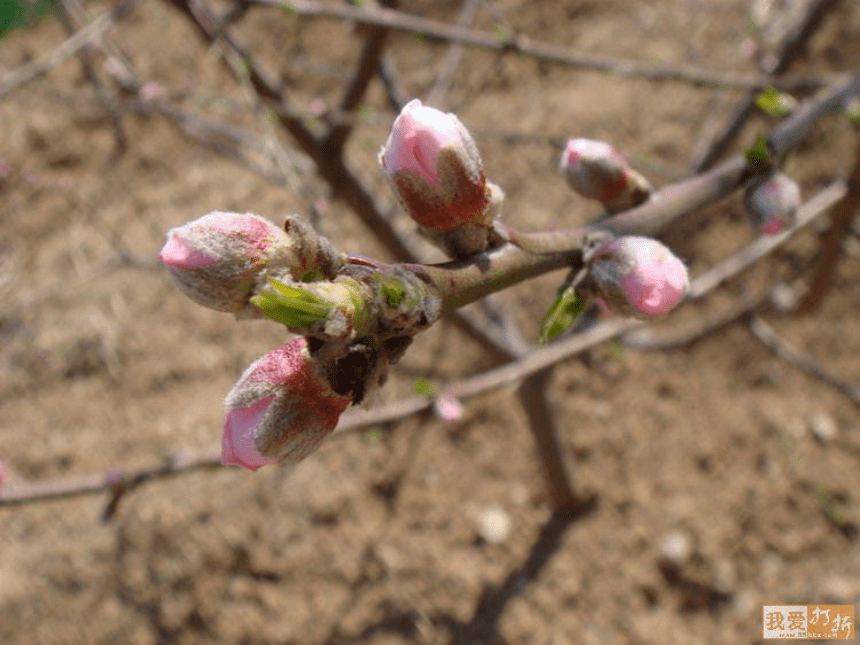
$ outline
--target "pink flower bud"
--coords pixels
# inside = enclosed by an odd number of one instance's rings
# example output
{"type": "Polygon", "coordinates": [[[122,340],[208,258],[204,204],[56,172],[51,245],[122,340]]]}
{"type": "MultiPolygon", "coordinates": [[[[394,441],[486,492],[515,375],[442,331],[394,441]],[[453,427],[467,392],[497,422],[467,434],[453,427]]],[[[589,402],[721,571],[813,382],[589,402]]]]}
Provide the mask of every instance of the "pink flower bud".
{"type": "Polygon", "coordinates": [[[456,422],[461,420],[463,416],[463,406],[459,400],[449,395],[444,395],[435,399],[433,405],[434,412],[442,420],[448,422],[456,422]]]}
{"type": "Polygon", "coordinates": [[[269,353],[253,363],[240,378],[227,396],[225,402],[228,412],[225,420],[222,441],[222,464],[236,465],[255,470],[264,465],[279,462],[285,464],[296,463],[314,451],[335,427],[340,415],[351,402],[351,398],[332,391],[318,363],[311,358],[305,338],[299,338],[269,353]]]}
{"type": "Polygon", "coordinates": [[[284,279],[284,274],[300,281],[309,271],[316,270],[330,276],[345,260],[345,256],[332,248],[329,242],[314,232],[309,223],[297,216],[289,217],[285,226],[288,232],[257,215],[215,211],[168,232],[168,238],[158,257],[166,265],[179,288],[189,297],[204,306],[221,311],[238,313],[246,308],[255,286],[262,286],[270,276],[284,279]]]}
{"type": "Polygon", "coordinates": [[[406,105],[394,122],[392,130],[379,158],[385,172],[403,206],[420,226],[437,233],[446,233],[465,223],[489,223],[485,211],[488,201],[482,162],[473,139],[457,117],[423,105],[416,98],[406,105]]]}
{"type": "Polygon", "coordinates": [[[652,238],[624,236],[607,243],[595,254],[591,268],[591,276],[596,286],[597,294],[609,308],[623,314],[639,317],[665,315],[682,300],[689,287],[687,268],[666,246],[652,238]]]}
{"type": "Polygon", "coordinates": [[[753,227],[768,235],[774,235],[780,232],[787,226],[793,225],[796,219],[796,214],[801,202],[800,189],[796,182],[783,173],[775,172],[763,181],[756,182],[750,185],[745,192],[744,201],[750,222],[753,227]]]}
{"type": "Polygon", "coordinates": [[[286,233],[265,219],[250,213],[242,214],[215,211],[168,232],[168,238],[158,257],[166,265],[179,288],[190,298],[207,307],[221,311],[238,312],[246,307],[257,275],[273,260],[284,255],[287,264],[295,264],[296,260],[286,233]]]}
{"type": "Polygon", "coordinates": [[[629,168],[627,161],[616,149],[604,142],[582,138],[569,139],[561,159],[560,168],[568,182],[575,191],[584,197],[599,201],[612,211],[625,209],[645,201],[653,190],[650,183],[639,173],[629,168]]]}

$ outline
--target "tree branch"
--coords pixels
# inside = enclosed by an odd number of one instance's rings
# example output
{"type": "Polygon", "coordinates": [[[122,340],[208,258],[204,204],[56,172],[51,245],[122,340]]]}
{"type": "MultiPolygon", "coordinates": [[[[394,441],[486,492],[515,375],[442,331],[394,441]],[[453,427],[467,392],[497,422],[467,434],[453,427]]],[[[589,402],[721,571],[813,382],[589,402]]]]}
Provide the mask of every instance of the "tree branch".
{"type": "Polygon", "coordinates": [[[247,0],[252,5],[275,7],[303,15],[344,19],[361,24],[385,26],[389,29],[417,34],[444,41],[453,42],[507,54],[516,54],[551,63],[629,78],[643,78],[655,81],[680,82],[702,87],[757,91],[772,86],[789,91],[814,90],[827,83],[819,79],[799,78],[776,79],[766,76],[748,76],[690,67],[666,65],[651,65],[632,60],[619,59],[571,51],[562,47],[537,41],[520,34],[503,37],[493,33],[468,29],[394,10],[382,8],[370,10],[344,4],[324,3],[311,0],[247,0]]]}

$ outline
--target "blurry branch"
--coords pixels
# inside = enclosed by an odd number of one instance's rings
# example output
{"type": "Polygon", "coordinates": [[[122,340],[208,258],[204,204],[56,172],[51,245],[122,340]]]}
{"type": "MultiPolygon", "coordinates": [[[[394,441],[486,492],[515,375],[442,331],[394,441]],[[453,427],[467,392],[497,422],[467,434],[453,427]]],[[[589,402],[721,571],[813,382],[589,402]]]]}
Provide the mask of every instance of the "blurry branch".
{"type": "MultiPolygon", "coordinates": [[[[364,46],[352,78],[348,84],[339,106],[339,111],[343,113],[350,113],[358,107],[371,81],[375,76],[381,61],[388,32],[387,28],[375,25],[367,27],[364,46]]],[[[321,145],[329,150],[332,156],[341,156],[346,141],[352,129],[351,123],[347,122],[333,125],[324,138],[321,145]]]]}
{"type": "Polygon", "coordinates": [[[32,80],[48,72],[103,35],[114,23],[114,17],[112,12],[104,12],[93,21],[75,33],[53,50],[26,64],[13,70],[3,77],[0,83],[0,99],[12,91],[32,80]]]}
{"type": "MultiPolygon", "coordinates": [[[[463,52],[463,46],[458,43],[452,43],[447,52],[441,70],[426,97],[426,104],[442,109],[445,96],[452,83],[463,52]]],[[[465,0],[456,24],[459,28],[466,29],[470,27],[477,13],[481,0],[465,0]]]]}
{"type": "Polygon", "coordinates": [[[306,171],[310,171],[310,162],[304,157],[280,145],[273,147],[271,142],[256,134],[237,127],[229,123],[213,120],[181,109],[166,102],[156,101],[150,105],[141,105],[141,111],[161,114],[184,135],[219,154],[235,161],[247,167],[255,173],[274,184],[281,186],[285,183],[284,166],[299,166],[306,171]]]}
{"type": "Polygon", "coordinates": [[[823,370],[812,357],[798,350],[782,339],[778,335],[773,329],[758,316],[752,316],[749,322],[749,329],[753,336],[783,361],[835,389],[848,398],[856,405],[860,405],[860,387],[835,376],[823,370]]]}
{"type": "Polygon", "coordinates": [[[849,231],[854,218],[860,211],[860,127],[855,127],[855,156],[854,165],[848,183],[847,193],[834,214],[829,228],[818,250],[815,269],[807,293],[798,307],[798,313],[810,313],[818,307],[832,283],[838,264],[843,252],[842,243],[849,231]]]}
{"type": "MultiPolygon", "coordinates": [[[[93,86],[100,101],[109,115],[111,123],[114,129],[116,146],[115,151],[116,156],[121,154],[127,149],[127,139],[122,122],[122,115],[118,108],[115,95],[104,85],[96,69],[89,47],[91,40],[81,46],[77,52],[85,77],[93,86]]],[[[83,28],[85,21],[85,12],[79,0],[58,0],[56,4],[58,9],[57,16],[69,34],[73,35],[83,28]]],[[[121,11],[129,11],[134,2],[121,4],[121,11]]]]}
{"type": "MultiPolygon", "coordinates": [[[[28,484],[8,484],[0,489],[0,507],[26,504],[109,491],[111,496],[106,515],[114,511],[122,495],[147,482],[220,466],[220,449],[214,449],[193,457],[178,454],[158,464],[127,473],[117,470],[74,478],[50,480],[28,484]]],[[[505,365],[439,389],[439,396],[465,399],[522,381],[580,353],[627,332],[646,327],[641,321],[614,318],[602,323],[583,333],[530,352],[505,365]]],[[[760,239],[691,281],[691,298],[701,298],[728,279],[740,273],[750,265],[749,258],[755,255],[759,258],[783,244],[796,232],[813,221],[843,196],[846,189],[844,182],[837,181],[820,192],[802,207],[798,224],[763,245],[760,239]]],[[[421,396],[413,396],[369,411],[351,409],[344,413],[332,439],[366,428],[387,424],[430,410],[434,403],[433,399],[421,396]]]]}
{"type": "MultiPolygon", "coordinates": [[[[805,14],[795,27],[787,33],[781,45],[776,64],[771,72],[775,78],[784,73],[801,54],[807,42],[819,27],[827,13],[839,4],[839,0],[813,0],[808,6],[805,14]]],[[[743,126],[756,109],[756,99],[757,95],[754,91],[752,94],[741,99],[736,105],[733,117],[720,134],[716,136],[706,150],[698,154],[692,163],[695,172],[701,172],[711,167],[716,160],[725,151],[740,132],[743,126]]]]}
{"type": "Polygon", "coordinates": [[[747,76],[691,67],[644,64],[640,62],[575,52],[562,47],[533,40],[521,34],[493,33],[468,29],[398,11],[383,8],[368,10],[351,5],[319,2],[312,0],[244,0],[252,5],[275,7],[294,14],[344,19],[361,24],[382,26],[395,30],[422,35],[433,39],[457,43],[507,54],[516,54],[547,62],[580,69],[596,71],[629,78],[644,78],[649,80],[682,82],[696,86],[753,91],[772,86],[789,91],[814,90],[825,84],[822,80],[805,78],[787,79],[775,79],[763,76],[747,76]]]}

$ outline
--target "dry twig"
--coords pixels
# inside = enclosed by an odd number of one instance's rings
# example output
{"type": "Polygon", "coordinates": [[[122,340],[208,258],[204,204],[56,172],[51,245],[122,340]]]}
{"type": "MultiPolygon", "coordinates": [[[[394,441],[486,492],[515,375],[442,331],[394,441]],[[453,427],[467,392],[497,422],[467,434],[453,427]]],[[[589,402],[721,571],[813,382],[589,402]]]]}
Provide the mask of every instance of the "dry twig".
{"type": "Polygon", "coordinates": [[[253,5],[275,7],[303,15],[338,18],[362,24],[384,26],[391,29],[425,36],[436,39],[504,53],[517,54],[543,61],[575,68],[611,74],[627,78],[643,78],[655,81],[669,81],[686,83],[694,86],[753,91],[760,90],[772,85],[785,90],[814,90],[827,83],[819,79],[799,78],[774,79],[769,77],[741,75],[691,67],[645,64],[638,61],[619,59],[572,51],[555,45],[539,42],[520,34],[503,37],[493,33],[468,29],[390,9],[364,9],[352,5],[317,2],[313,0],[246,0],[253,5]]]}

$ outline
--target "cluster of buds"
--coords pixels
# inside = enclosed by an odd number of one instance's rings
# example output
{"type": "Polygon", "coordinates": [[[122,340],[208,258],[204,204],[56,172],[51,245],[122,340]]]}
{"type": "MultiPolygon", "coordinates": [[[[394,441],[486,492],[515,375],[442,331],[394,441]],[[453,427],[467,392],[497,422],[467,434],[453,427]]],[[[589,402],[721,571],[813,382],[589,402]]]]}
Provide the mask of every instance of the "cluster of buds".
{"type": "Polygon", "coordinates": [[[419,231],[452,257],[464,258],[486,250],[494,242],[492,221],[500,210],[503,194],[497,186],[486,181],[482,161],[473,138],[455,115],[422,105],[420,100],[414,99],[404,107],[394,122],[388,139],[379,156],[383,170],[401,204],[418,225],[419,231]]]}
{"type": "Polygon", "coordinates": [[[609,310],[625,315],[641,318],[665,315],[679,304],[689,289],[688,271],[682,261],[660,242],[651,238],[632,236],[623,236],[601,246],[592,257],[589,275],[593,292],[609,310]]]}
{"type": "MultiPolygon", "coordinates": [[[[334,429],[347,406],[367,401],[371,393],[385,382],[389,367],[402,356],[415,334],[433,324],[444,308],[439,287],[413,266],[388,264],[344,255],[299,216],[289,216],[282,228],[251,213],[213,212],[170,231],[159,256],[182,292],[203,306],[245,317],[264,316],[281,323],[300,337],[265,355],[248,367],[227,396],[221,461],[254,470],[271,463],[292,464],[308,456],[334,429]]],[[[455,259],[467,258],[502,243],[508,229],[496,220],[503,198],[502,191],[487,181],[474,140],[456,117],[425,106],[415,99],[403,108],[380,155],[381,165],[399,200],[424,233],[455,259]]],[[[683,263],[655,239],[624,237],[594,244],[584,258],[587,270],[586,288],[606,306],[624,315],[647,316],[664,315],[681,301],[689,286],[683,263]]],[[[569,182],[583,195],[600,201],[610,210],[624,208],[648,199],[652,187],[607,144],[574,138],[568,145],[562,164],[569,182]]],[[[437,414],[450,421],[460,418],[463,410],[456,399],[444,398],[437,401],[437,414]]]]}
{"type": "Polygon", "coordinates": [[[575,138],[568,141],[561,158],[560,169],[570,186],[579,194],[585,198],[598,201],[611,213],[627,209],[642,203],[648,199],[653,191],[651,184],[645,177],[630,167],[623,155],[607,143],[583,138],[575,138]]]}
{"type": "Polygon", "coordinates": [[[755,180],[747,187],[744,197],[744,202],[750,223],[753,228],[769,235],[774,235],[779,233],[785,228],[794,224],[801,201],[800,189],[795,181],[783,173],[775,172],[763,178],[755,180]]]}
{"type": "Polygon", "coordinates": [[[249,367],[226,398],[227,413],[222,443],[222,462],[254,469],[271,462],[294,463],[311,453],[333,429],[347,405],[364,402],[385,381],[389,367],[401,357],[414,334],[432,324],[439,316],[440,298],[422,279],[399,267],[357,258],[349,259],[299,216],[289,216],[282,229],[255,214],[214,212],[170,231],[159,256],[181,291],[199,304],[246,318],[264,316],[283,324],[291,331],[304,336],[260,358],[249,367]]]}

